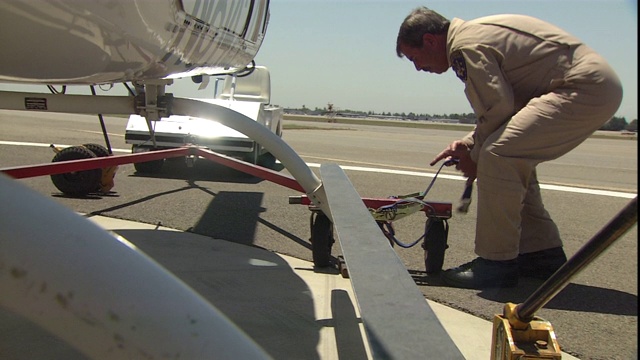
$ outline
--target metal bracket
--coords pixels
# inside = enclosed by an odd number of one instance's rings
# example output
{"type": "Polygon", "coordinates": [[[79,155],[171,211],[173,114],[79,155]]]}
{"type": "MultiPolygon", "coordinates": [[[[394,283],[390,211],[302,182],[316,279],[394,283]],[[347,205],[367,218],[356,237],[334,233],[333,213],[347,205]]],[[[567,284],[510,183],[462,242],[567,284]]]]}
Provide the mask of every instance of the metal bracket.
{"type": "Polygon", "coordinates": [[[137,91],[136,100],[136,114],[143,116],[146,120],[154,149],[157,146],[153,122],[158,121],[163,117],[169,117],[172,112],[173,94],[165,94],[165,87],[172,84],[174,80],[168,79],[155,79],[137,82],[135,85],[137,91]]]}
{"type": "Polygon", "coordinates": [[[439,321],[413,280],[402,262],[391,248],[342,169],[337,164],[321,164],[320,172],[328,206],[333,217],[332,221],[340,244],[372,352],[373,357],[377,359],[409,359],[426,357],[441,359],[460,359],[464,358],[439,321]]]}

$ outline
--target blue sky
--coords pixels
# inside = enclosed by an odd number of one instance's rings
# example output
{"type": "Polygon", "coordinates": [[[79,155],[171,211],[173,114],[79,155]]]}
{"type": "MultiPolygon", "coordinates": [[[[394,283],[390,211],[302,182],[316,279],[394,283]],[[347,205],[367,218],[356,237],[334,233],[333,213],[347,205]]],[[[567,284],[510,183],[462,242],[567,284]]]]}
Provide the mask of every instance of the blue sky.
{"type": "Polygon", "coordinates": [[[622,80],[624,89],[624,100],[616,116],[624,116],[629,121],[637,118],[638,43],[637,38],[637,0],[513,0],[503,1],[457,0],[415,1],[387,0],[271,0],[271,17],[265,40],[256,58],[256,64],[267,66],[271,71],[273,103],[287,107],[324,108],[330,101],[336,108],[368,111],[443,114],[472,112],[464,94],[464,86],[451,70],[441,75],[417,72],[408,60],[398,58],[395,52],[395,42],[399,25],[412,9],[418,6],[427,6],[450,19],[456,17],[467,20],[486,15],[502,13],[516,13],[534,16],[553,23],[573,34],[604,56],[615,69],[622,80]]]}

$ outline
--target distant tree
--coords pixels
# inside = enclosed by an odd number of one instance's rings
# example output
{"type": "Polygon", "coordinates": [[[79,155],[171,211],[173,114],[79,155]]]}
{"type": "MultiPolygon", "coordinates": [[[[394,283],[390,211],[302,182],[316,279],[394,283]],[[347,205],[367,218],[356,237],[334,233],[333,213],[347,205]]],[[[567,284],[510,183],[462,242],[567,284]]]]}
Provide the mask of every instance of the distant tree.
{"type": "Polygon", "coordinates": [[[626,119],[623,117],[615,117],[615,116],[611,119],[600,128],[600,130],[616,131],[620,131],[625,129],[628,125],[626,119]]]}
{"type": "Polygon", "coordinates": [[[637,131],[638,129],[637,119],[633,119],[626,128],[626,130],[631,131],[637,131]]]}
{"type": "Polygon", "coordinates": [[[472,124],[476,123],[476,117],[474,113],[463,113],[465,114],[461,114],[460,117],[459,122],[465,124],[472,124]]]}

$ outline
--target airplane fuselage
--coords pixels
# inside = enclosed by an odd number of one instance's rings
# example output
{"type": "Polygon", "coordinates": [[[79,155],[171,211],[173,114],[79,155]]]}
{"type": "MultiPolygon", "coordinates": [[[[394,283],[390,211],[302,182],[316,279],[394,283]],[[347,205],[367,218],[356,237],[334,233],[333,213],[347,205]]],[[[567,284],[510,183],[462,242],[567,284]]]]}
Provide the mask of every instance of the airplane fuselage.
{"type": "Polygon", "coordinates": [[[150,79],[187,77],[193,75],[227,73],[242,69],[253,60],[264,38],[268,21],[268,0],[131,0],[123,1],[31,0],[26,1],[0,0],[0,48],[4,52],[0,58],[0,82],[12,82],[46,84],[100,84],[150,79]]]}

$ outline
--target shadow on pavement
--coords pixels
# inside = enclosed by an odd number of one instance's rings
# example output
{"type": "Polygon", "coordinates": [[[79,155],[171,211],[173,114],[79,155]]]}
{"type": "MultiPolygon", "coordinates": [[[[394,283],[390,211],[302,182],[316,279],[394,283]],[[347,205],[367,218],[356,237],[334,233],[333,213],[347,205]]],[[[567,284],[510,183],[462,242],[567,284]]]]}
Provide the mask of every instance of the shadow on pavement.
{"type": "MultiPolygon", "coordinates": [[[[570,283],[543,307],[547,309],[586,312],[629,316],[638,316],[638,300],[636,295],[631,294],[616,290],[579,284],[570,283]]],[[[520,278],[518,286],[514,288],[490,288],[479,291],[474,289],[469,291],[477,291],[480,298],[500,303],[524,303],[544,282],[531,278],[520,278]]],[[[422,271],[409,270],[409,272],[418,286],[441,287],[448,287],[437,274],[433,275],[428,275],[422,271]]]]}
{"type": "Polygon", "coordinates": [[[259,214],[266,210],[262,207],[262,202],[264,194],[257,192],[230,192],[222,191],[214,195],[213,198],[196,223],[193,228],[189,229],[188,231],[212,237],[218,239],[222,239],[245,245],[250,245],[254,242],[257,224],[259,220],[259,214]]]}
{"type": "MultiPolygon", "coordinates": [[[[543,307],[549,309],[607,314],[631,316],[637,316],[638,312],[638,300],[636,295],[631,294],[616,290],[580,284],[570,283],[543,307]]],[[[538,280],[521,278],[519,286],[513,289],[489,290],[482,291],[477,295],[485,299],[504,303],[508,301],[516,303],[522,303],[530,297],[543,282],[538,280]]]]}
{"type": "Polygon", "coordinates": [[[190,286],[223,313],[274,358],[284,358],[315,359],[319,358],[317,348],[321,326],[315,319],[314,306],[307,284],[297,276],[285,260],[273,253],[253,247],[240,245],[227,241],[213,239],[190,233],[156,230],[115,230],[190,286]]]}
{"type": "MultiPolygon", "coordinates": [[[[167,159],[158,173],[146,173],[136,172],[130,177],[141,177],[165,179],[187,179],[193,181],[210,181],[231,183],[252,184],[256,184],[265,180],[259,178],[205,159],[198,160],[192,167],[188,167],[182,158],[175,158],[173,159],[167,159]]],[[[281,163],[277,163],[269,169],[276,171],[280,171],[284,169],[281,163]]]]}

